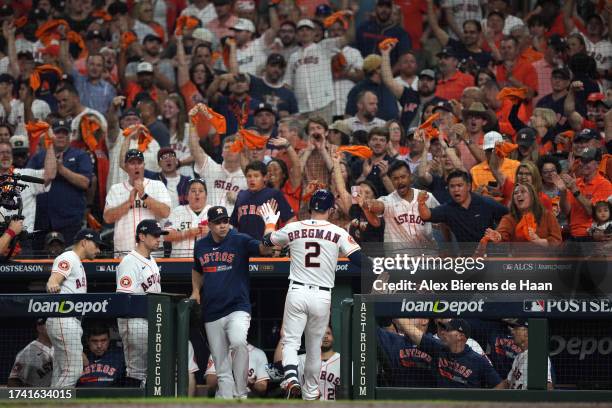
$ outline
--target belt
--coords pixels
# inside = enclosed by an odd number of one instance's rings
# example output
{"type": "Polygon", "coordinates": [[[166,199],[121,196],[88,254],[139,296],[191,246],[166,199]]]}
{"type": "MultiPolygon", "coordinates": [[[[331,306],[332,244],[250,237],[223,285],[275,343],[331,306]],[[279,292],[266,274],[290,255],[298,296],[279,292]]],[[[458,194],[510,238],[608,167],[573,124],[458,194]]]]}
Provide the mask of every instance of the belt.
{"type": "Polygon", "coordinates": [[[290,284],[293,285],[304,286],[310,289],[317,289],[331,292],[332,289],[328,287],[325,287],[314,285],[305,284],[300,282],[295,281],[291,281],[290,284]]]}

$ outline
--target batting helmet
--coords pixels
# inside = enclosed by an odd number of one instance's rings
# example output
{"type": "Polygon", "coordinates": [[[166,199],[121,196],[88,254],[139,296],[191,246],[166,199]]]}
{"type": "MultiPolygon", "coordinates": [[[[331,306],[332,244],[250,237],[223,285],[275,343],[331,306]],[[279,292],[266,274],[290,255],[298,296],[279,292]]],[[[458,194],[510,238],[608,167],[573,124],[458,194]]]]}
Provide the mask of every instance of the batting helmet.
{"type": "Polygon", "coordinates": [[[334,207],[335,200],[333,195],[329,190],[321,189],[314,192],[310,200],[309,204],[309,208],[311,211],[324,212],[329,209],[334,207]]]}

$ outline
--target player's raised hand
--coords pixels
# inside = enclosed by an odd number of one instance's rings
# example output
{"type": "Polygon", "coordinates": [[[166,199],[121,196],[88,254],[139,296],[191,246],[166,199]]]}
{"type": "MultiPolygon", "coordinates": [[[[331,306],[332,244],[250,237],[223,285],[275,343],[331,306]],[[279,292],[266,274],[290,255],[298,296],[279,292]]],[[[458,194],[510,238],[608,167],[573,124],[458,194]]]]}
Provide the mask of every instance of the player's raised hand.
{"type": "Polygon", "coordinates": [[[280,216],[280,212],[276,212],[275,204],[270,202],[271,200],[261,205],[258,211],[258,215],[262,218],[266,226],[267,227],[271,226],[275,227],[277,223],[280,216]]]}

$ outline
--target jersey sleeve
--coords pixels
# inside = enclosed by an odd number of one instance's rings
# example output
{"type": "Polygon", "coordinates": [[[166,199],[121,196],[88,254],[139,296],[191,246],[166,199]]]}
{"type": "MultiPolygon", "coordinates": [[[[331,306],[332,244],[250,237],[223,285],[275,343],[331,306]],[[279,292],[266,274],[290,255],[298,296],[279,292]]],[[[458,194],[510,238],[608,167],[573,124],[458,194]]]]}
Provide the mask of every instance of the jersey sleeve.
{"type": "Polygon", "coordinates": [[[261,243],[261,241],[254,239],[248,235],[246,234],[240,234],[245,236],[243,237],[244,241],[242,244],[242,247],[246,247],[247,249],[247,253],[250,255],[260,255],[260,252],[259,247],[261,243]]]}
{"type": "Polygon", "coordinates": [[[280,247],[284,247],[288,245],[289,241],[289,229],[291,224],[289,224],[281,229],[273,232],[271,233],[270,240],[274,245],[280,247]]]}
{"type": "Polygon", "coordinates": [[[340,252],[346,256],[350,256],[353,253],[361,249],[357,243],[349,233],[343,230],[342,229],[341,237],[339,242],[340,252]]]}
{"type": "Polygon", "coordinates": [[[389,197],[390,196],[382,196],[378,198],[378,201],[381,201],[384,205],[383,217],[387,217],[389,215],[390,211],[391,201],[389,197]]]}
{"type": "Polygon", "coordinates": [[[260,349],[256,349],[252,351],[253,355],[254,370],[256,378],[256,383],[262,381],[270,379],[269,375],[266,369],[268,362],[267,358],[264,352],[260,349]]]}
{"type": "Polygon", "coordinates": [[[290,219],[295,216],[292,208],[287,201],[283,193],[278,190],[277,189],[275,195],[274,199],[278,202],[280,214],[280,220],[284,222],[288,221],[290,219]]]}
{"type": "Polygon", "coordinates": [[[216,371],[213,359],[212,358],[210,355],[207,364],[207,368],[204,374],[204,376],[211,374],[215,374],[216,376],[216,371]]]}
{"type": "Polygon", "coordinates": [[[70,274],[71,270],[74,265],[75,261],[71,257],[66,254],[68,253],[63,253],[55,259],[51,271],[53,273],[58,273],[67,278],[70,274]]]}
{"type": "Polygon", "coordinates": [[[198,371],[199,371],[199,366],[198,366],[195,358],[195,354],[191,341],[188,341],[188,369],[189,373],[194,373],[198,371]]]}
{"type": "Polygon", "coordinates": [[[138,278],[136,273],[138,266],[130,261],[131,255],[126,255],[121,262],[117,268],[117,284],[116,291],[124,293],[133,293],[138,284],[137,279],[138,278]]]}
{"type": "Polygon", "coordinates": [[[445,346],[443,345],[441,341],[435,338],[429,333],[425,333],[422,337],[419,345],[418,346],[419,349],[428,353],[429,354],[436,354],[441,352],[445,350],[445,346]]]}
{"type": "Polygon", "coordinates": [[[24,357],[24,349],[17,354],[15,361],[9,375],[9,379],[18,379],[25,383],[30,371],[31,367],[28,363],[24,357]]]}

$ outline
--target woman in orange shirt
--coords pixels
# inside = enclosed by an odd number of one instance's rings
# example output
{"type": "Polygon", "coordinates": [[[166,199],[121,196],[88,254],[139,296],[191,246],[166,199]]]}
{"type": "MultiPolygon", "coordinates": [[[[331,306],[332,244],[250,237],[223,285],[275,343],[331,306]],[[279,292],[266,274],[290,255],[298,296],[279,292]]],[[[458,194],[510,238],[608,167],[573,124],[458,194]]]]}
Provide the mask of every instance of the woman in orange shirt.
{"type": "Polygon", "coordinates": [[[561,235],[561,230],[555,216],[548,210],[543,207],[533,186],[529,184],[517,184],[513,190],[512,201],[509,214],[502,217],[498,226],[495,230],[488,228],[485,232],[485,237],[492,242],[529,242],[542,247],[546,247],[559,244],[562,240],[561,235]]]}
{"type": "Polygon", "coordinates": [[[542,191],[543,189],[541,176],[537,167],[534,163],[527,161],[523,161],[516,170],[515,176],[516,184],[511,182],[508,178],[505,178],[504,182],[500,184],[502,187],[502,195],[504,199],[501,204],[507,205],[509,204],[515,187],[518,184],[528,184],[533,187],[540,202],[546,210],[552,211],[552,199],[542,191]]]}
{"type": "Polygon", "coordinates": [[[267,166],[269,182],[268,183],[269,187],[274,188],[282,192],[295,214],[299,214],[300,202],[302,194],[302,186],[301,188],[302,174],[301,165],[299,157],[291,144],[284,138],[277,137],[269,140],[269,143],[279,148],[285,148],[291,165],[290,169],[283,160],[276,158],[271,159],[267,166]]]}
{"type": "Polygon", "coordinates": [[[208,67],[204,61],[194,61],[190,64],[184,50],[181,36],[177,36],[177,84],[185,102],[186,110],[189,111],[198,103],[207,103],[206,94],[207,89],[214,79],[214,72],[208,67]]]}

